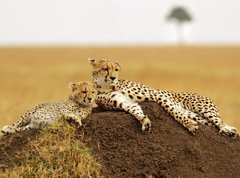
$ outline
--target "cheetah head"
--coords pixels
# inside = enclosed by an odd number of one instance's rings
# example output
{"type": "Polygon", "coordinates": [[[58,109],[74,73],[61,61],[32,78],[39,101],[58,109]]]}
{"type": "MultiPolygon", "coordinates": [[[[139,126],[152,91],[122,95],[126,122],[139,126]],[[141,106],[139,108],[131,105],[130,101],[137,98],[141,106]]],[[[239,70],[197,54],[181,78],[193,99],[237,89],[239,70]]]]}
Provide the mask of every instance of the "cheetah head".
{"type": "Polygon", "coordinates": [[[85,106],[89,106],[93,104],[95,100],[97,93],[96,87],[95,84],[88,82],[78,82],[76,83],[70,83],[70,88],[72,91],[72,92],[69,98],[78,103],[85,106]]]}
{"type": "Polygon", "coordinates": [[[97,85],[101,85],[105,84],[109,85],[113,85],[118,81],[118,77],[120,72],[120,66],[116,61],[107,59],[92,59],[90,58],[88,59],[90,63],[93,67],[93,73],[92,71],[93,78],[93,82],[97,84],[97,85]]]}

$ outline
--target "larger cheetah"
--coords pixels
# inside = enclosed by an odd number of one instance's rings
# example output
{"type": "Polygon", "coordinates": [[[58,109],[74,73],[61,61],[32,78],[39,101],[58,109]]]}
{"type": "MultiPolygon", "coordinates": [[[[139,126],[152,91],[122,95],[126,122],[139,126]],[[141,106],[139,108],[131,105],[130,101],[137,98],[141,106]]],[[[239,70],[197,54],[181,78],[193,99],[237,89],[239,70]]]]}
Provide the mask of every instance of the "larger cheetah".
{"type": "Polygon", "coordinates": [[[42,128],[52,123],[58,118],[62,116],[66,119],[70,119],[73,120],[81,126],[81,120],[84,119],[91,113],[97,92],[96,87],[94,84],[87,82],[79,82],[77,83],[70,83],[70,87],[72,91],[68,99],[63,101],[58,102],[46,103],[38,105],[25,113],[20,118],[17,122],[12,125],[7,125],[2,128],[1,131],[4,135],[9,133],[13,133],[34,128],[42,128]]]}
{"type": "Polygon", "coordinates": [[[139,120],[142,125],[142,131],[150,131],[151,126],[151,122],[147,115],[144,114],[138,102],[147,101],[153,101],[159,104],[177,121],[194,134],[198,128],[198,123],[204,124],[208,125],[210,123],[215,125],[219,130],[220,134],[236,138],[238,134],[236,128],[227,125],[223,123],[219,116],[218,110],[213,101],[207,97],[198,95],[199,94],[185,92],[179,93],[163,90],[156,90],[142,84],[126,80],[118,79],[120,71],[120,66],[115,60],[101,59],[89,59],[90,64],[93,66],[92,77],[93,83],[97,85],[98,94],[95,102],[106,109],[115,110],[123,110],[129,113],[139,120]]]}

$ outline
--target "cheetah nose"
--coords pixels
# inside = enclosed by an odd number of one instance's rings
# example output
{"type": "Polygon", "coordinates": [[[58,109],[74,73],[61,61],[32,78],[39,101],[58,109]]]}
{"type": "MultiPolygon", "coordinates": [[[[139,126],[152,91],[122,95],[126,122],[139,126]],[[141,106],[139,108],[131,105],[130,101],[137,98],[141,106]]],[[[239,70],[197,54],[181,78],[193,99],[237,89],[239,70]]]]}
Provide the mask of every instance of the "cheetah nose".
{"type": "Polygon", "coordinates": [[[116,78],[117,77],[110,77],[110,79],[114,81],[116,78]]]}
{"type": "Polygon", "coordinates": [[[88,98],[89,101],[93,100],[91,99],[93,98],[88,98]]]}

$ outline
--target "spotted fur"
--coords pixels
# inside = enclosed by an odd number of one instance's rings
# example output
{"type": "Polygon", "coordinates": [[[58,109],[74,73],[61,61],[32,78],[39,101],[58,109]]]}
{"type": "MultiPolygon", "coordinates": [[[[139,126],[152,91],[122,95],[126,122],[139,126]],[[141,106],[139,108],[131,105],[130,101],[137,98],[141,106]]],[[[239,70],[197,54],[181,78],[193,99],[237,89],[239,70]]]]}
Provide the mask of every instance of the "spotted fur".
{"type": "Polygon", "coordinates": [[[7,125],[2,128],[1,131],[4,134],[12,133],[30,129],[35,128],[42,128],[52,123],[58,118],[63,117],[68,120],[72,120],[77,123],[81,126],[82,125],[81,121],[87,117],[91,113],[94,102],[95,104],[95,99],[97,92],[96,87],[94,84],[87,82],[79,82],[77,83],[71,83],[70,86],[72,92],[71,93],[68,99],[63,101],[40,104],[23,114],[17,122],[12,125],[7,125]]]}
{"type": "Polygon", "coordinates": [[[93,82],[97,85],[98,95],[96,99],[97,104],[107,109],[114,110],[123,110],[131,114],[141,122],[143,131],[149,131],[151,127],[151,122],[147,115],[144,114],[138,102],[147,101],[154,101],[160,105],[177,121],[194,134],[198,128],[198,123],[209,125],[214,125],[219,129],[221,134],[230,136],[235,138],[238,134],[236,128],[227,125],[223,123],[219,116],[219,113],[214,101],[205,96],[201,96],[195,93],[191,93],[185,92],[179,93],[163,90],[159,90],[153,89],[143,84],[142,84],[126,80],[117,79],[120,72],[120,66],[115,60],[101,59],[102,60],[94,59],[88,59],[93,68],[92,74],[93,82]]]}

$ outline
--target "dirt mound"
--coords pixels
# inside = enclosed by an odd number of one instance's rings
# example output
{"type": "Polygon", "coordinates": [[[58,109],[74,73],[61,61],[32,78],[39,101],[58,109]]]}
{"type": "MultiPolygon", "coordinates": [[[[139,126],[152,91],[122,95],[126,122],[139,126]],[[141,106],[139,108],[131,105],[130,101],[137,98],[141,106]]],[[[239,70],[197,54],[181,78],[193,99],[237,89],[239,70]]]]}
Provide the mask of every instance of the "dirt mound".
{"type": "Polygon", "coordinates": [[[212,177],[226,177],[237,178],[240,174],[240,139],[238,138],[235,140],[219,135],[217,129],[201,125],[195,136],[192,135],[172,118],[166,114],[160,106],[155,103],[148,102],[146,103],[141,103],[142,108],[152,121],[152,132],[145,134],[141,132],[141,125],[133,117],[126,113],[122,112],[97,112],[91,115],[86,121],[84,131],[88,146],[93,149],[93,153],[97,156],[104,166],[102,173],[107,177],[212,177]]]}
{"type": "MultiPolygon", "coordinates": [[[[145,113],[150,117],[153,126],[151,133],[141,133],[141,126],[137,120],[130,115],[124,112],[104,111],[97,108],[86,120],[83,128],[79,130],[79,134],[84,134],[84,139],[88,147],[91,147],[93,153],[101,164],[103,165],[102,174],[105,177],[158,177],[204,177],[219,178],[224,177],[238,178],[240,174],[240,137],[235,140],[218,134],[218,130],[213,127],[201,126],[194,137],[163,110],[160,106],[155,103],[149,102],[140,103],[145,113]]],[[[11,166],[19,164],[25,155],[23,150],[29,141],[35,139],[38,132],[33,130],[3,137],[0,141],[0,167],[5,169],[11,166]]]]}
{"type": "Polygon", "coordinates": [[[34,139],[38,133],[38,131],[36,130],[30,130],[28,131],[24,131],[20,133],[13,134],[5,136],[0,140],[0,168],[5,168],[3,169],[19,164],[24,156],[24,152],[22,152],[26,146],[28,142],[34,139]]]}

